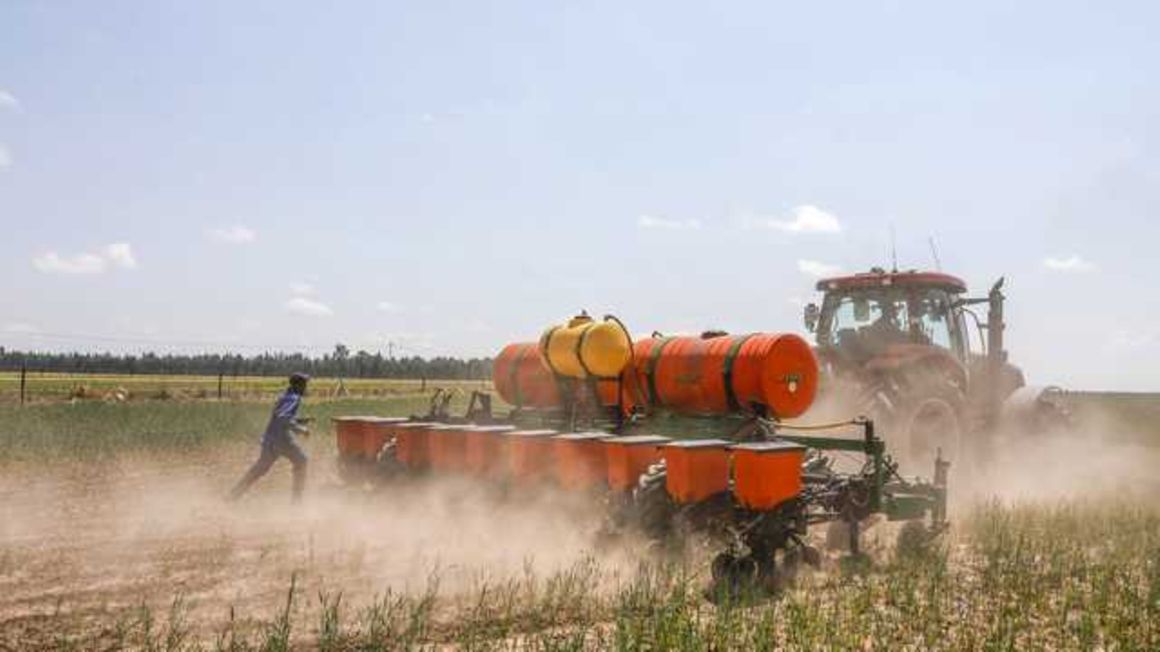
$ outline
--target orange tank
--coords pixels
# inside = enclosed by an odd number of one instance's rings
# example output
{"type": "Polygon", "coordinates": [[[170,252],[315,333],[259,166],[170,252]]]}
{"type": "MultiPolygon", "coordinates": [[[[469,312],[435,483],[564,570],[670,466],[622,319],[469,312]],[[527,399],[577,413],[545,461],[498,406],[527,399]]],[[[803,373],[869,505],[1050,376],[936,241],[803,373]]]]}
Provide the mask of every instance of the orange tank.
{"type": "Polygon", "coordinates": [[[788,442],[754,442],[732,446],[734,463],[734,494],[740,503],[750,509],[761,511],[772,510],[782,503],[799,495],[802,489],[802,473],[801,468],[806,447],[788,442]]]}
{"type": "Polygon", "coordinates": [[[513,343],[505,347],[495,359],[493,366],[493,379],[497,392],[504,401],[516,407],[547,408],[559,406],[560,401],[556,378],[543,362],[539,352],[538,343],[513,343]]]}
{"type": "Polygon", "coordinates": [[[635,488],[641,475],[647,471],[648,467],[661,459],[659,447],[672,440],[666,437],[651,435],[636,435],[632,436],[610,437],[603,440],[606,456],[608,485],[613,491],[628,492],[635,488]]]}
{"type": "Polygon", "coordinates": [[[430,430],[440,424],[425,422],[409,422],[395,426],[396,438],[396,455],[399,461],[411,470],[419,470],[428,468],[430,464],[429,435],[430,430]]]}
{"type": "Polygon", "coordinates": [[[802,338],[792,334],[758,333],[742,336],[650,338],[637,342],[634,348],[636,380],[649,402],[678,412],[697,414],[723,414],[751,409],[755,405],[762,406],[775,418],[793,418],[805,412],[813,402],[817,390],[818,364],[809,344],[802,338]]]}
{"type": "Polygon", "coordinates": [[[666,490],[676,503],[686,504],[700,502],[716,494],[729,491],[729,442],[718,439],[676,440],[662,447],[661,451],[666,463],[666,490]]]}
{"type": "MultiPolygon", "coordinates": [[[[497,393],[508,404],[521,408],[555,408],[561,405],[561,382],[575,387],[577,380],[557,377],[544,362],[537,343],[514,343],[506,346],[495,359],[493,366],[493,380],[497,393]]],[[[600,404],[606,406],[618,405],[621,388],[618,380],[602,378],[586,381],[595,385],[600,404]]]]}

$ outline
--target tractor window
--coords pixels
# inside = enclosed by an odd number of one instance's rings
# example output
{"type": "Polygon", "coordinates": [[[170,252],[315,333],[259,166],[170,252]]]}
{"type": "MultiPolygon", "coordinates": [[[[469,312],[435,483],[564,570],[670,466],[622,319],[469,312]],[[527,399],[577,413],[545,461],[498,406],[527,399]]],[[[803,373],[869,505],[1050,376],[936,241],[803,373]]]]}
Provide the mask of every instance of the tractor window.
{"type": "Polygon", "coordinates": [[[915,304],[916,322],[912,325],[917,328],[927,343],[947,349],[953,349],[951,332],[953,327],[949,320],[953,318],[950,314],[947,295],[941,290],[924,292],[915,297],[915,304]]]}
{"type": "Polygon", "coordinates": [[[863,353],[870,353],[895,344],[912,344],[936,346],[952,352],[959,359],[966,354],[956,311],[952,310],[952,297],[946,290],[935,288],[878,287],[842,292],[830,292],[825,297],[816,333],[820,344],[863,353]]]}
{"type": "Polygon", "coordinates": [[[899,342],[907,340],[908,305],[904,296],[895,291],[884,290],[879,292],[866,292],[849,295],[829,295],[827,299],[823,317],[829,317],[826,332],[821,334],[823,338],[840,345],[843,339],[858,337],[871,337],[886,342],[895,341],[899,342]]]}
{"type": "Polygon", "coordinates": [[[943,290],[923,290],[914,295],[914,312],[916,319],[914,327],[919,329],[923,339],[932,345],[950,350],[960,357],[966,356],[966,343],[963,339],[962,316],[959,312],[951,309],[951,296],[943,290]]]}

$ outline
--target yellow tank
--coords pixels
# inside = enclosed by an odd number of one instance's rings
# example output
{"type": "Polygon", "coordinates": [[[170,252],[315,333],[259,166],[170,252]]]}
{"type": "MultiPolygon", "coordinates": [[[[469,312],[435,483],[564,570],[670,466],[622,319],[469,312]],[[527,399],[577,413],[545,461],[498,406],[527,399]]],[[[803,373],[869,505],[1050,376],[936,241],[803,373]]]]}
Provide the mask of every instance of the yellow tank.
{"type": "Polygon", "coordinates": [[[584,312],[565,324],[552,327],[545,331],[540,341],[540,353],[550,368],[559,375],[580,379],[592,377],[605,378],[614,378],[619,376],[631,359],[632,347],[629,335],[618,321],[612,318],[597,322],[584,312]]]}

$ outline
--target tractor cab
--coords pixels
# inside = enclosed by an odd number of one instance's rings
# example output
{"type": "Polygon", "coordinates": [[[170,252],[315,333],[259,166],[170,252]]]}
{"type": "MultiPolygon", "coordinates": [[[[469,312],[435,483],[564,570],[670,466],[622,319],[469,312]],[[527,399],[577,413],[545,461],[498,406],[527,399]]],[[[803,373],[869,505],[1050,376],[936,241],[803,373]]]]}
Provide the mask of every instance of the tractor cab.
{"type": "MultiPolygon", "coordinates": [[[[816,351],[823,370],[834,380],[852,380],[876,396],[887,396],[892,409],[923,403],[928,393],[942,393],[942,400],[953,407],[959,419],[994,426],[1014,393],[1025,385],[1022,372],[1008,362],[1004,347],[1003,280],[996,282],[986,297],[968,297],[966,284],[957,277],[940,272],[872,270],[868,272],[820,280],[816,288],[823,293],[821,306],[811,303],[804,309],[805,327],[816,335],[816,351]],[[974,308],[983,306],[987,309],[981,320],[974,308]]],[[[1036,401],[1044,395],[1036,392],[1036,401]]]]}
{"type": "Polygon", "coordinates": [[[863,364],[892,350],[937,347],[963,365],[969,364],[967,335],[957,306],[959,297],[967,290],[962,280],[946,274],[926,272],[889,272],[876,268],[869,272],[819,281],[817,289],[824,293],[821,307],[811,303],[805,310],[806,327],[815,333],[818,347],[823,351],[835,353],[850,363],[863,364]]]}

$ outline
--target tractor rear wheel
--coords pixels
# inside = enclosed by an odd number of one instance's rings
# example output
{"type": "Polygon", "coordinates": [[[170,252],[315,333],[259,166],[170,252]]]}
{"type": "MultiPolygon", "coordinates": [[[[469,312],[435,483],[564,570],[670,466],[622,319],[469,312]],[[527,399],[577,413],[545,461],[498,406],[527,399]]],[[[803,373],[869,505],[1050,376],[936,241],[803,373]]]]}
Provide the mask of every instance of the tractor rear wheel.
{"type": "Polygon", "coordinates": [[[965,400],[961,391],[952,385],[937,385],[920,388],[921,392],[906,401],[907,408],[903,410],[900,421],[900,432],[905,443],[900,449],[907,464],[922,467],[930,464],[941,451],[942,458],[957,463],[964,461],[965,449],[963,445],[965,400]]]}

